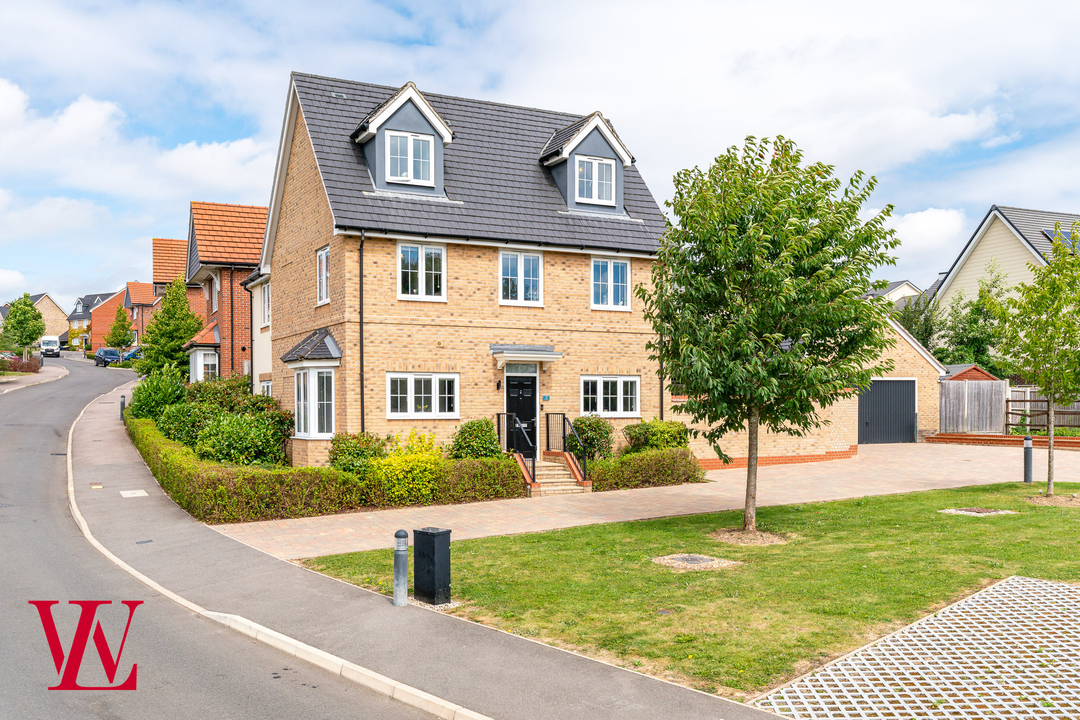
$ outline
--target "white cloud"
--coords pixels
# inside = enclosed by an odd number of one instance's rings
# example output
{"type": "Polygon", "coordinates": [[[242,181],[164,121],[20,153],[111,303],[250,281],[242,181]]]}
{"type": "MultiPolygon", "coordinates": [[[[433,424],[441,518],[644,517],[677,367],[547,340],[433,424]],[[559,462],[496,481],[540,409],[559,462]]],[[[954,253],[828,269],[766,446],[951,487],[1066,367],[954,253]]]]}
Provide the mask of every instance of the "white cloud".
{"type": "Polygon", "coordinates": [[[25,279],[21,272],[14,270],[0,268],[0,302],[6,302],[17,294],[25,291],[25,279]]]}
{"type": "Polygon", "coordinates": [[[980,147],[987,149],[990,149],[1013,143],[1021,138],[1022,134],[1018,131],[1005,135],[998,135],[980,143],[980,147]]]}
{"type": "Polygon", "coordinates": [[[886,225],[895,230],[901,245],[896,252],[898,259],[897,265],[882,268],[879,274],[891,280],[908,279],[922,289],[926,289],[936,278],[938,273],[947,270],[959,253],[971,232],[966,214],[963,210],[930,208],[922,211],[893,215],[886,225]]]}
{"type": "Polygon", "coordinates": [[[72,242],[79,242],[79,235],[85,236],[86,232],[101,225],[109,216],[109,209],[86,199],[76,199],[65,197],[46,197],[29,204],[16,202],[11,192],[0,187],[0,245],[46,237],[65,232],[70,233],[72,242]]]}

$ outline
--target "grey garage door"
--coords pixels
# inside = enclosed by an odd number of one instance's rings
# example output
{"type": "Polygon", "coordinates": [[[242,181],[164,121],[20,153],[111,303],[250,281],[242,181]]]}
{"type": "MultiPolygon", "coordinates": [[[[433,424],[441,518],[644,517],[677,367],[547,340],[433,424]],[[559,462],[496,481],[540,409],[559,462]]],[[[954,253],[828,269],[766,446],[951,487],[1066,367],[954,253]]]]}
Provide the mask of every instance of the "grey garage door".
{"type": "Polygon", "coordinates": [[[860,394],[858,407],[859,421],[858,443],[863,444],[916,442],[916,382],[912,380],[874,380],[871,384],[870,388],[860,394]]]}

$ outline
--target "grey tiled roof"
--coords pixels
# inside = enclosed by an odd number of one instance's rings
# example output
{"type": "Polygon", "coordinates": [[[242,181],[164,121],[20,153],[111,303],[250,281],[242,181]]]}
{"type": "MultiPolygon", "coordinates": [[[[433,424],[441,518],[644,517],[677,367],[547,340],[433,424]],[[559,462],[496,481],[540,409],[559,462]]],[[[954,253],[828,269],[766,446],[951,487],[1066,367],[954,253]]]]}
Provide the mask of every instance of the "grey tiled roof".
{"type": "Polygon", "coordinates": [[[550,345],[502,344],[489,344],[491,354],[500,353],[511,353],[515,352],[524,353],[540,353],[544,352],[549,353],[554,353],[554,346],[550,345]]]}
{"type": "Polygon", "coordinates": [[[889,282],[888,284],[883,290],[872,290],[867,294],[873,297],[886,295],[898,287],[910,281],[903,280],[889,282]]]}
{"type": "Polygon", "coordinates": [[[974,362],[964,364],[952,364],[944,365],[949,376],[956,375],[975,366],[974,362]]]}
{"type": "Polygon", "coordinates": [[[82,320],[91,318],[91,310],[102,302],[116,294],[115,290],[114,292],[100,293],[86,295],[78,299],[86,309],[80,313],[72,312],[67,317],[68,321],[82,320]]]}
{"type": "Polygon", "coordinates": [[[1014,228],[1021,233],[1044,258],[1048,257],[1052,246],[1052,241],[1043,231],[1048,230],[1052,233],[1054,229],[1055,223],[1061,223],[1063,233],[1067,237],[1074,222],[1080,222],[1080,215],[1076,214],[1041,211],[1003,206],[995,206],[1014,228]]]}
{"type": "Polygon", "coordinates": [[[293,79],[337,227],[586,248],[654,253],[665,227],[663,216],[635,166],[624,168],[624,208],[628,216],[569,211],[548,169],[539,163],[539,155],[554,133],[580,120],[582,116],[426,93],[425,98],[455,131],[454,142],[444,147],[444,184],[447,200],[376,195],[361,147],[349,138],[358,123],[396,92],[396,88],[294,73],[293,79]],[[347,95],[346,99],[331,97],[331,92],[347,95]]]}
{"type": "Polygon", "coordinates": [[[540,160],[559,153],[569,140],[573,138],[588,121],[590,116],[585,116],[565,127],[554,132],[540,153],[540,160]]]}
{"type": "Polygon", "coordinates": [[[341,350],[333,336],[327,328],[321,328],[312,332],[282,356],[281,360],[286,363],[303,360],[336,359],[341,357],[341,350]]]}

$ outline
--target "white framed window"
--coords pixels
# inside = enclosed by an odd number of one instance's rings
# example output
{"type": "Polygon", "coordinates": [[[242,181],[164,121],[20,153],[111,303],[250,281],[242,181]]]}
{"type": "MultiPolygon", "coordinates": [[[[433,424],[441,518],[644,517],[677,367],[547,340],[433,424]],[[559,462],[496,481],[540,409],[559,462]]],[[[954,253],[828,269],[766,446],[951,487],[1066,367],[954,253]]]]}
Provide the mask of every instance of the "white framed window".
{"type": "Polygon", "coordinates": [[[329,246],[325,246],[317,251],[317,306],[329,302],[329,246]]]}
{"type": "Polygon", "coordinates": [[[398,300],[416,300],[445,302],[445,248],[441,246],[401,243],[398,247],[398,300]]]}
{"type": "Polygon", "coordinates": [[[581,376],[581,415],[593,414],[605,417],[640,417],[640,376],[581,376]]]}
{"type": "Polygon", "coordinates": [[[459,419],[459,373],[387,373],[387,419],[459,419]]]}
{"type": "Polygon", "coordinates": [[[543,304],[542,284],[543,280],[543,266],[542,255],[538,253],[503,251],[499,257],[499,292],[500,304],[509,305],[528,305],[539,306],[543,304]]]}
{"type": "Polygon", "coordinates": [[[614,206],[616,193],[616,172],[614,160],[601,158],[576,156],[576,202],[614,206]]]}
{"type": "Polygon", "coordinates": [[[391,183],[409,184],[434,187],[433,136],[420,134],[394,131],[386,131],[386,182],[391,183]]]}
{"type": "Polygon", "coordinates": [[[138,306],[133,306],[132,309],[132,319],[133,321],[138,319],[138,306]]]}
{"type": "Polygon", "coordinates": [[[220,293],[220,276],[214,273],[208,283],[208,291],[211,297],[211,312],[217,312],[218,308],[218,296],[220,293]]]}
{"type": "Polygon", "coordinates": [[[137,347],[138,343],[138,332],[137,330],[133,330],[133,336],[132,345],[137,347]]]}
{"type": "Polygon", "coordinates": [[[592,277],[591,282],[592,294],[591,305],[592,309],[630,311],[630,262],[626,260],[620,260],[604,258],[592,258],[592,277]]]}
{"type": "MultiPolygon", "coordinates": [[[[294,412],[296,436],[308,438],[326,438],[334,436],[335,409],[334,368],[306,368],[295,372],[295,403],[294,412]]],[[[269,389],[270,383],[264,383],[264,387],[269,389]]]]}
{"type": "Polygon", "coordinates": [[[260,384],[260,393],[265,396],[272,396],[272,381],[262,381],[260,384]]]}
{"type": "Polygon", "coordinates": [[[270,285],[269,281],[263,284],[261,296],[262,320],[262,326],[264,327],[270,325],[271,313],[271,296],[270,285]]]}
{"type": "Polygon", "coordinates": [[[189,356],[189,382],[197,382],[211,379],[218,376],[219,372],[219,359],[218,354],[215,350],[198,349],[191,352],[189,356]]]}

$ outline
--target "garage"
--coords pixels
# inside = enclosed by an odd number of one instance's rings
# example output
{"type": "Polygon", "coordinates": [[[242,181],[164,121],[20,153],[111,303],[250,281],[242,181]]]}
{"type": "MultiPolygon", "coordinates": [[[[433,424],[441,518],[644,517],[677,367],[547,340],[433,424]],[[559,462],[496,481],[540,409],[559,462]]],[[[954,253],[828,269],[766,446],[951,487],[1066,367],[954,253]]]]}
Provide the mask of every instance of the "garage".
{"type": "Polygon", "coordinates": [[[858,412],[858,444],[899,443],[912,443],[917,441],[917,422],[916,379],[880,379],[872,381],[870,387],[859,395],[858,412]]]}

